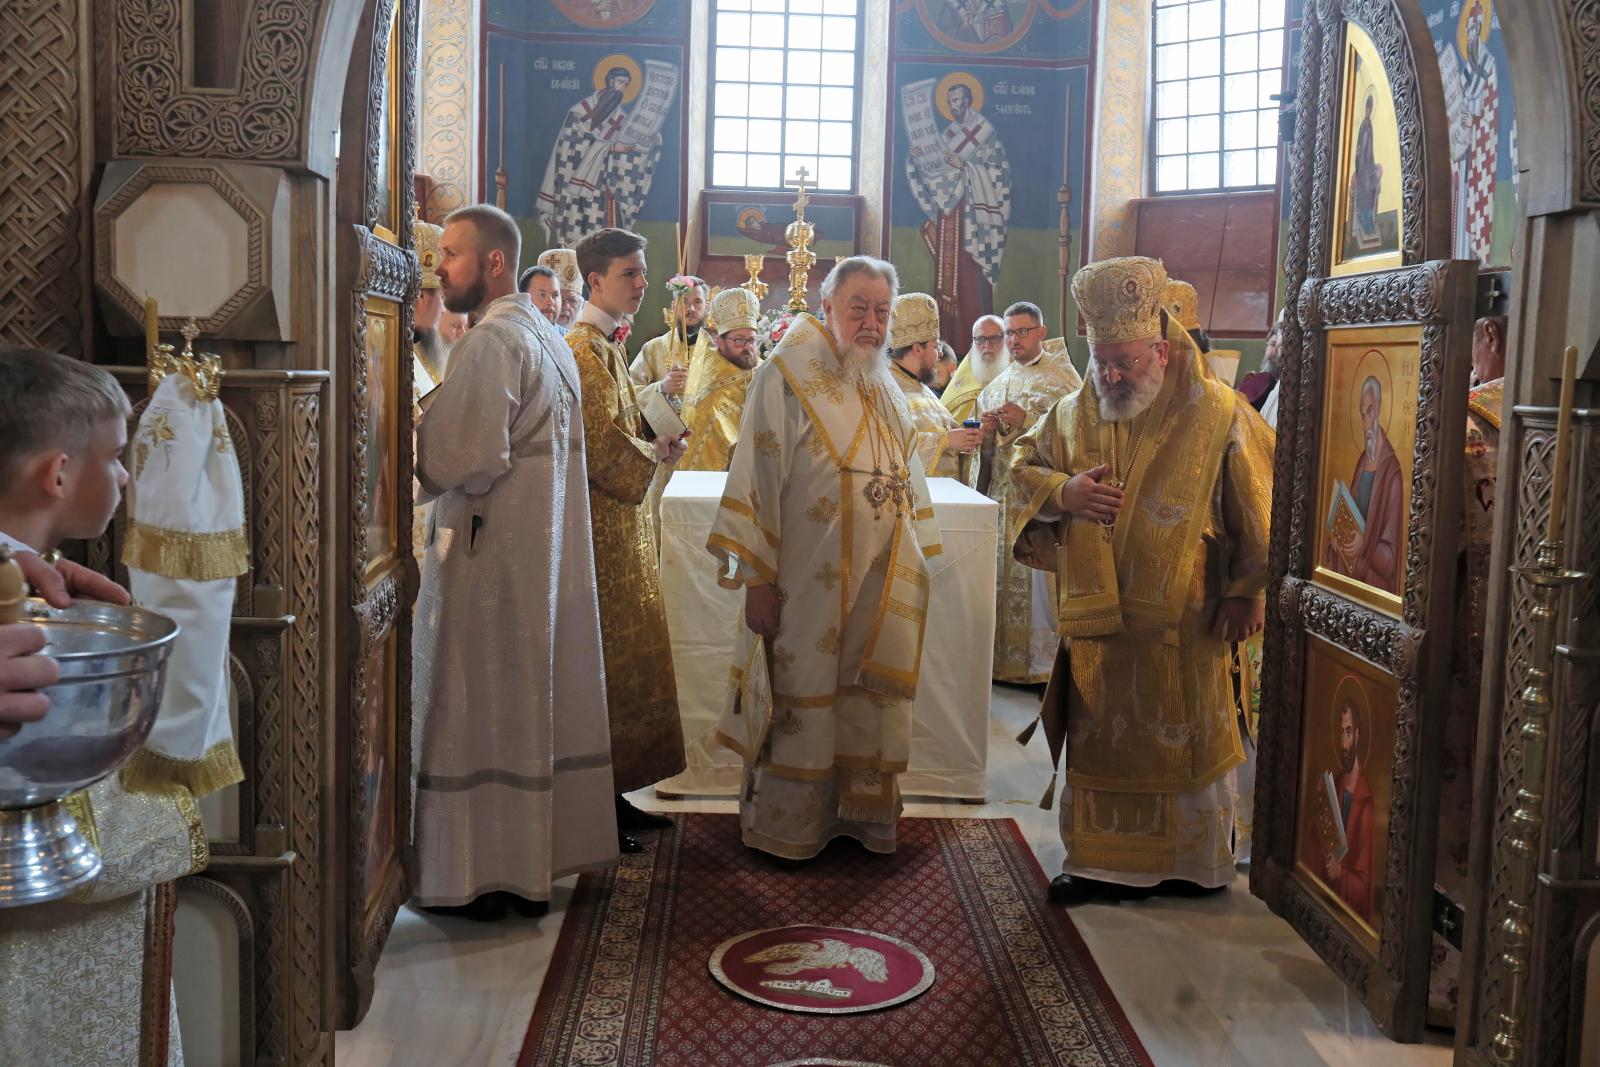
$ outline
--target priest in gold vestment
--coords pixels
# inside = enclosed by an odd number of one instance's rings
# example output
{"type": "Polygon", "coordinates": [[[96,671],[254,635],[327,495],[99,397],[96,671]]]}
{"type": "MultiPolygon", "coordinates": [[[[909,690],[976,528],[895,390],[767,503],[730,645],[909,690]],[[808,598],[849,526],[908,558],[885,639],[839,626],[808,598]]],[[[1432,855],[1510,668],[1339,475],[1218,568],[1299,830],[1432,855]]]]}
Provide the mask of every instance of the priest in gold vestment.
{"type": "Polygon", "coordinates": [[[864,256],[841,259],[821,286],[823,320],[801,313],[751,382],[740,439],[707,548],[745,587],[745,620],[717,740],[742,755],[745,768],[740,811],[744,843],[784,861],[809,860],[837,836],[850,836],[875,853],[893,852],[901,807],[898,777],[907,767],[930,579],[925,559],[941,552],[938,533],[916,452],[917,434],[883,352],[897,284],[893,265],[864,256]],[[743,699],[749,668],[770,678],[770,704],[743,699]]]}
{"type": "Polygon", "coordinates": [[[890,332],[889,353],[894,380],[902,391],[913,421],[920,433],[918,454],[927,477],[959,477],[961,461],[981,443],[982,433],[978,428],[967,429],[952,415],[932,388],[940,355],[938,306],[932,296],[920,293],[906,293],[897,298],[890,332]]]}
{"type": "Polygon", "coordinates": [[[1159,261],[1131,256],[1092,263],[1074,277],[1073,291],[1088,325],[1091,378],[1080,391],[1059,401],[1019,444],[1007,538],[1019,560],[1058,572],[1062,588],[1058,628],[1064,640],[1042,711],[1053,753],[1067,748],[1060,823],[1068,858],[1049,892],[1059,902],[1082,902],[1101,892],[1123,897],[1151,892],[1193,893],[1222,887],[1236,879],[1232,848],[1234,769],[1243,761],[1230,678],[1229,644],[1260,631],[1267,564],[1273,435],[1255,411],[1212,373],[1202,356],[1162,307],[1166,274],[1159,261]]]}
{"type": "Polygon", "coordinates": [[[748,387],[759,359],[755,332],[760,318],[759,299],[747,289],[737,287],[721,291],[711,304],[710,324],[700,332],[702,337],[714,336],[711,349],[696,359],[691,369],[685,391],[681,417],[690,430],[686,455],[676,465],[676,470],[727,471],[738,439],[748,387]]]}
{"type": "MultiPolygon", "coordinates": [[[[658,549],[645,498],[659,465],[677,462],[686,448],[680,439],[646,438],[623,346],[615,338],[623,315],[637,312],[646,289],[645,239],[628,231],[607,227],[588,236],[577,247],[579,265],[590,291],[588,302],[565,337],[579,367],[595,560],[619,827],[624,832],[668,824],[664,818],[639,811],[621,796],[682,772],[686,763],[665,611],[660,589],[658,549]]],[[[637,844],[624,840],[624,851],[636,851],[637,844]]]]}
{"type": "Polygon", "coordinates": [[[1009,365],[1010,359],[1004,344],[1004,322],[999,316],[985,315],[976,320],[972,328],[971,347],[967,355],[963,357],[942,393],[941,401],[958,422],[977,417],[976,409],[977,399],[982,390],[1009,365]]]}
{"type": "MultiPolygon", "coordinates": [[[[983,422],[982,462],[969,464],[969,484],[1002,505],[1003,512],[1019,505],[1011,468],[1020,451],[1017,444],[1056,400],[1077,390],[1083,382],[1064,347],[1045,346],[1041,310],[1031,303],[1018,303],[1008,307],[1003,326],[1010,364],[981,391],[974,406],[983,422]]],[[[998,549],[996,623],[992,672],[994,680],[1016,683],[1043,683],[1049,679],[1058,643],[1055,625],[1056,586],[1054,574],[1030,569],[1013,558],[1002,536],[998,549]]]]}

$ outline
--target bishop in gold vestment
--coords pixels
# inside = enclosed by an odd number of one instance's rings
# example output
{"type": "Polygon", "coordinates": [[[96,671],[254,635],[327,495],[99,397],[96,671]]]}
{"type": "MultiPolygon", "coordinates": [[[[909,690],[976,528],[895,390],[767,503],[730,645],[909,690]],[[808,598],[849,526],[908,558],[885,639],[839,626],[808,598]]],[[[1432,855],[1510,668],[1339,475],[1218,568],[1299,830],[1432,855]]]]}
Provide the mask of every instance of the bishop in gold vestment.
{"type": "MultiPolygon", "coordinates": [[[[633,791],[681,772],[686,764],[666,618],[660,589],[657,545],[645,498],[660,461],[658,448],[643,436],[634,385],[628,374],[625,349],[612,339],[619,322],[610,312],[629,310],[595,285],[595,272],[590,272],[591,297],[566,337],[579,368],[596,572],[599,595],[607,701],[611,727],[613,773],[618,794],[633,791]]],[[[585,264],[585,247],[594,236],[622,231],[600,231],[578,247],[580,264],[585,264]]],[[[640,266],[638,295],[643,293],[642,250],[636,253],[640,266]]],[[[625,260],[617,256],[607,265],[618,270],[625,260]]]]}
{"type": "Polygon", "coordinates": [[[1007,535],[1017,558],[1058,573],[1062,591],[1058,620],[1064,643],[1045,699],[1044,718],[1053,751],[1067,750],[1060,825],[1068,856],[1051,898],[1067,902],[1086,900],[1107,883],[1150,888],[1174,878],[1205,890],[1233,882],[1233,769],[1243,761],[1230,680],[1229,644],[1259,631],[1266,574],[1273,435],[1255,411],[1214,375],[1184,332],[1160,308],[1166,274],[1157,260],[1132,257],[1091,263],[1074,278],[1074,293],[1090,327],[1091,377],[1081,390],[1059,401],[1019,444],[1007,535]]]}
{"type": "Polygon", "coordinates": [[[942,551],[916,452],[916,434],[883,354],[896,281],[892,265],[863,257],[841,259],[822,287],[826,323],[798,314],[774,353],[754,374],[735,456],[707,548],[745,584],[745,622],[717,739],[742,755],[746,770],[740,808],[744,844],[790,860],[810,859],[835,836],[851,836],[876,853],[894,851],[900,803],[898,781],[910,755],[911,709],[917,690],[930,580],[925,559],[942,551]],[[770,670],[770,699],[763,703],[743,699],[747,671],[770,670]],[[765,641],[765,657],[755,656],[757,634],[765,641]]]}
{"type": "MultiPolygon", "coordinates": [[[[1047,346],[1042,337],[1045,330],[1039,310],[1031,304],[1013,305],[1005,318],[1010,364],[980,392],[974,408],[985,421],[984,461],[969,464],[969,484],[1002,505],[1003,512],[1019,505],[1011,466],[1020,452],[1018,444],[1056,400],[1077,390],[1083,382],[1064,347],[1047,346]]],[[[1035,571],[1015,561],[1002,537],[998,549],[996,623],[992,672],[995,680],[1017,683],[1040,683],[1049,680],[1058,642],[1055,626],[1056,581],[1052,573],[1035,571]]]]}
{"type": "Polygon", "coordinates": [[[981,442],[981,430],[963,428],[930,386],[935,377],[939,355],[939,312],[935,298],[923,293],[901,294],[896,301],[889,345],[893,379],[902,391],[913,422],[919,432],[918,455],[927,476],[959,478],[963,462],[981,442]]]}
{"type": "Polygon", "coordinates": [[[715,335],[711,348],[693,362],[685,392],[682,417],[691,432],[685,457],[676,464],[676,470],[727,471],[738,439],[747,390],[759,359],[755,338],[760,314],[759,301],[751,291],[737,287],[721,291],[712,303],[710,324],[700,332],[702,338],[715,335]]]}

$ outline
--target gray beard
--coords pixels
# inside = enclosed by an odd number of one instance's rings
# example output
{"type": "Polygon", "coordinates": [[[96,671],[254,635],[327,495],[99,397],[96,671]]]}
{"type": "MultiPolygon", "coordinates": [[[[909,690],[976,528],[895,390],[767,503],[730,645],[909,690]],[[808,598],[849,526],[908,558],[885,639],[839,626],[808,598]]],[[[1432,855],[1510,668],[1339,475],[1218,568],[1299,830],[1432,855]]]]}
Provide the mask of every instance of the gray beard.
{"type": "Polygon", "coordinates": [[[1378,444],[1377,434],[1374,432],[1366,435],[1365,452],[1368,463],[1375,463],[1376,457],[1378,450],[1377,446],[1378,444]]]}
{"type": "Polygon", "coordinates": [[[868,346],[852,343],[840,351],[839,357],[842,369],[847,377],[857,378],[863,381],[870,380],[886,360],[886,349],[882,346],[868,346]]]}
{"type": "Polygon", "coordinates": [[[415,331],[415,345],[419,360],[436,381],[442,380],[448,349],[436,329],[419,329],[415,331]]]}
{"type": "Polygon", "coordinates": [[[1115,399],[1108,397],[1101,391],[1107,388],[1098,371],[1093,371],[1097,388],[1100,418],[1109,422],[1122,422],[1138,416],[1152,405],[1162,386],[1164,375],[1154,374],[1135,384],[1132,392],[1123,398],[1115,399]]]}
{"type": "Polygon", "coordinates": [[[1010,363],[1010,356],[1002,351],[994,360],[986,362],[974,354],[968,358],[973,380],[979,384],[987,384],[1000,374],[1010,363]]]}

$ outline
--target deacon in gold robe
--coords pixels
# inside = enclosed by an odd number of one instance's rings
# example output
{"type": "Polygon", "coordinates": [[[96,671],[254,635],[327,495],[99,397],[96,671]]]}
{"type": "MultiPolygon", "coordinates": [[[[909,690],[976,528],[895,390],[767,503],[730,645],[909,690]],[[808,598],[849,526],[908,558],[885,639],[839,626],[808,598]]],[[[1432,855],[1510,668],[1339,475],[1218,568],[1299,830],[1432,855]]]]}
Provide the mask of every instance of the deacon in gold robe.
{"type": "MultiPolygon", "coordinates": [[[[1015,303],[1006,310],[1004,337],[1011,363],[981,391],[975,404],[984,434],[981,462],[969,464],[969,484],[1002,505],[1003,512],[1019,505],[1011,467],[1019,453],[1018,442],[1056,400],[1077,390],[1083,382],[1063,345],[1046,347],[1041,309],[1030,303],[1015,303]]],[[[1043,683],[1049,679],[1058,643],[1055,621],[1056,592],[1054,574],[1033,570],[1014,559],[1002,537],[998,549],[996,624],[992,673],[995,680],[1016,683],[1043,683]]]]}
{"type": "Polygon", "coordinates": [[[936,375],[940,354],[938,305],[932,296],[920,293],[906,293],[897,298],[890,335],[889,352],[894,380],[901,389],[913,421],[919,432],[918,455],[927,477],[959,477],[961,460],[978,447],[982,439],[981,429],[966,429],[951,414],[931,387],[936,375]]]}
{"type": "Polygon", "coordinates": [[[1018,560],[1058,572],[1062,588],[1058,629],[1065,640],[1041,712],[1054,755],[1067,748],[1060,826],[1068,857],[1049,894],[1056,902],[1081,902],[1102,891],[1122,898],[1159,891],[1189,893],[1222,887],[1236,879],[1232,847],[1234,770],[1243,760],[1230,678],[1229,645],[1260,631],[1266,578],[1273,435],[1256,413],[1210,371],[1202,356],[1162,307],[1166,273],[1157,260],[1131,256],[1092,263],[1074,277],[1073,291],[1088,325],[1092,374],[1083,388],[1059,401],[1019,444],[1007,538],[1018,560]]]}
{"type": "Polygon", "coordinates": [[[675,465],[680,470],[727,471],[739,436],[740,423],[750,381],[759,360],[755,331],[760,317],[759,299],[747,289],[737,287],[721,291],[712,303],[709,325],[701,331],[702,338],[713,336],[712,349],[692,365],[685,394],[681,417],[690,430],[685,457],[675,465]]]}
{"type": "Polygon", "coordinates": [[[745,623],[717,739],[743,756],[745,772],[739,807],[744,843],[786,861],[809,860],[837,836],[850,836],[874,852],[893,852],[901,807],[898,777],[907,767],[930,583],[925,558],[940,553],[938,532],[916,451],[918,435],[883,352],[898,279],[891,264],[866,257],[841,259],[822,284],[823,320],[801,313],[752,380],[737,449],[707,547],[745,586],[745,623]],[[770,680],[770,701],[746,701],[742,690],[764,671],[770,680]]]}
{"type": "MultiPolygon", "coordinates": [[[[583,240],[576,250],[590,298],[566,338],[579,367],[592,525],[619,830],[623,832],[670,825],[670,820],[635,809],[622,795],[680,773],[686,764],[665,611],[660,589],[657,543],[645,499],[659,465],[676,463],[686,449],[681,439],[645,437],[624,347],[615,339],[623,315],[637,313],[646,288],[645,238],[624,230],[604,227],[583,240]]],[[[623,851],[639,851],[636,841],[623,840],[623,851]]]]}
{"type": "Polygon", "coordinates": [[[982,390],[1011,363],[1004,344],[1004,321],[997,316],[985,315],[976,320],[972,328],[971,347],[967,355],[963,357],[942,394],[941,400],[957,421],[978,417],[976,410],[977,399],[982,390]]]}

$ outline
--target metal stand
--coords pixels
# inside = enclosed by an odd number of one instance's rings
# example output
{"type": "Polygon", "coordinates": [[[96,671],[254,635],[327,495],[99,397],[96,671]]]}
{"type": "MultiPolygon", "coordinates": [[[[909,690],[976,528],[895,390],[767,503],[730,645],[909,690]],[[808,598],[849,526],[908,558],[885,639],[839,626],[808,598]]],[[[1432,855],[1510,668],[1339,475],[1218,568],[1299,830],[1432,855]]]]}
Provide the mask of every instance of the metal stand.
{"type": "Polygon", "coordinates": [[[1589,575],[1561,567],[1564,543],[1545,539],[1538,545],[1536,566],[1511,568],[1531,584],[1534,605],[1530,614],[1533,646],[1524,687],[1519,697],[1525,720],[1520,736],[1523,759],[1523,787],[1518,791],[1513,819],[1516,834],[1504,847],[1503,860],[1512,873],[1506,917],[1501,924],[1502,950],[1499,959],[1508,986],[1492,1048],[1496,1062],[1507,1067],[1524,1062],[1523,1018],[1526,1010],[1526,987],[1533,941],[1533,896],[1536,889],[1543,827],[1549,717],[1551,712],[1557,606],[1562,590],[1589,575]]]}

